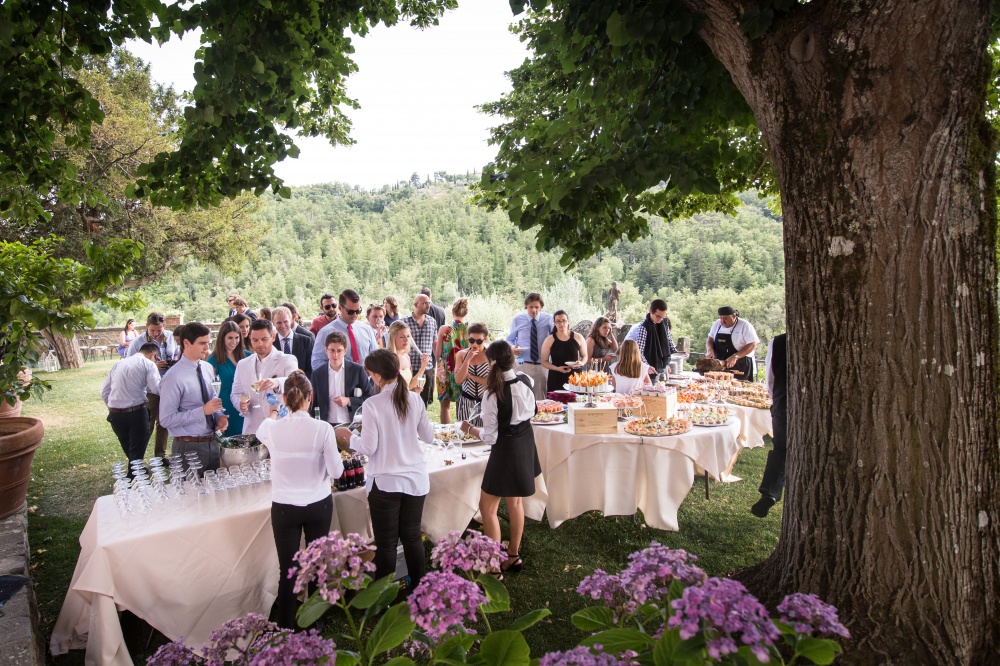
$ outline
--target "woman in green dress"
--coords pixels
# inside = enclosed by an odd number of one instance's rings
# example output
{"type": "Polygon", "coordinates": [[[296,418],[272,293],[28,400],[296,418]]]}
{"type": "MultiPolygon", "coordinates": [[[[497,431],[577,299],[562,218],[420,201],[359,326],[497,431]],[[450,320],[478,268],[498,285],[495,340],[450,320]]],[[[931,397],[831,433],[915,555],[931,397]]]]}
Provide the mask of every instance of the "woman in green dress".
{"type": "Polygon", "coordinates": [[[435,375],[440,405],[440,422],[446,424],[451,422],[450,411],[451,403],[457,401],[461,393],[461,385],[456,382],[454,372],[456,368],[455,358],[458,352],[469,347],[468,338],[468,327],[465,321],[468,314],[468,298],[459,298],[452,303],[451,311],[454,319],[453,324],[441,326],[434,344],[434,351],[438,364],[435,375]]]}
{"type": "Polygon", "coordinates": [[[224,321],[220,326],[212,355],[208,358],[208,363],[214,368],[216,376],[222,384],[219,393],[222,402],[225,414],[229,416],[228,427],[224,435],[229,436],[241,434],[243,429],[243,418],[239,411],[238,407],[233,405],[230,399],[237,362],[252,353],[244,347],[243,336],[239,326],[234,321],[224,321]]]}

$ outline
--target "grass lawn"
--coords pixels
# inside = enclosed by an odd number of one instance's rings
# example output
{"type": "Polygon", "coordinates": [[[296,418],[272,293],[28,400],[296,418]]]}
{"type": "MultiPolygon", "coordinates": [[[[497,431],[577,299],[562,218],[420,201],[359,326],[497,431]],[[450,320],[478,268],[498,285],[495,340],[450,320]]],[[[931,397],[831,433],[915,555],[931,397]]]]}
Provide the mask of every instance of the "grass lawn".
{"type": "MultiPolygon", "coordinates": [[[[505,580],[512,599],[513,612],[490,617],[494,629],[501,628],[522,614],[535,608],[550,607],[554,616],[526,632],[534,658],[552,650],[570,648],[583,636],[569,621],[570,614],[587,604],[574,591],[581,579],[597,568],[614,571],[623,567],[629,554],[648,545],[652,540],[696,554],[702,567],[711,575],[723,575],[763,560],[776,545],[780,528],[780,503],[765,521],[750,516],[749,507],[759,496],[756,491],[766,458],[766,449],[744,450],[733,472],[744,481],[730,484],[712,483],[712,500],[705,501],[703,480],[698,480],[679,511],[680,532],[666,532],[646,527],[641,516],[605,517],[593,511],[551,530],[545,523],[527,522],[523,551],[527,569],[505,580]]],[[[26,402],[23,415],[41,418],[45,425],[45,442],[36,454],[29,489],[29,537],[32,550],[32,565],[46,644],[71,579],[79,551],[78,539],[97,497],[110,492],[110,465],[124,457],[107,421],[99,391],[113,361],[97,361],[76,370],[64,370],[46,377],[54,386],[42,401],[26,402]]],[[[129,648],[136,663],[141,663],[165,640],[157,633],[149,643],[150,630],[134,619],[124,625],[129,648]]],[[[50,664],[83,664],[84,651],[74,651],[50,664]]],[[[432,420],[437,420],[437,405],[430,409],[432,420]]],[[[336,631],[335,623],[329,622],[328,632],[336,631]]]]}

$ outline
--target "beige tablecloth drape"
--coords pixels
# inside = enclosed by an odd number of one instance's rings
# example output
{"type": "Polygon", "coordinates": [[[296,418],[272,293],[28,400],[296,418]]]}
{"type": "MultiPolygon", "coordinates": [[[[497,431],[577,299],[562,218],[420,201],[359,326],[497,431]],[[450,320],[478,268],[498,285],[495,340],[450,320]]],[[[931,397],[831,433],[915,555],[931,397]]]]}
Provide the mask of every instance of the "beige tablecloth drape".
{"type": "MultiPolygon", "coordinates": [[[[189,646],[199,649],[213,630],[230,620],[253,611],[267,615],[277,594],[278,564],[270,521],[270,483],[266,483],[217,495],[197,496],[171,510],[158,511],[147,518],[122,519],[111,495],[99,498],[80,537],[81,553],[50,642],[52,655],[86,647],[86,664],[124,666],[132,665],[116,611],[127,608],[172,640],[184,639],[189,646]]],[[[487,460],[486,446],[465,447],[466,460],[452,454],[453,464],[447,466],[439,456],[430,459],[430,491],[425,502],[421,529],[435,542],[453,530],[463,531],[478,511],[479,488],[487,460]]],[[[372,538],[365,488],[334,493],[334,512],[331,528],[372,538]]],[[[536,479],[536,496],[525,500],[526,516],[541,521],[546,503],[546,488],[543,478],[536,479]]]]}
{"type": "Polygon", "coordinates": [[[739,423],[734,421],[727,426],[712,428],[695,428],[683,435],[653,438],[625,434],[622,425],[617,434],[599,435],[574,435],[568,425],[534,427],[535,437],[548,492],[547,518],[552,528],[587,511],[600,510],[606,515],[630,515],[642,508],[648,526],[666,530],[678,531],[677,510],[690,490],[696,473],[704,470],[718,480],[725,480],[741,448],[738,442],[739,423]]]}
{"type": "Polygon", "coordinates": [[[762,409],[730,404],[726,405],[740,421],[740,427],[739,440],[744,448],[755,448],[764,446],[764,435],[773,436],[772,423],[769,409],[762,409]]]}

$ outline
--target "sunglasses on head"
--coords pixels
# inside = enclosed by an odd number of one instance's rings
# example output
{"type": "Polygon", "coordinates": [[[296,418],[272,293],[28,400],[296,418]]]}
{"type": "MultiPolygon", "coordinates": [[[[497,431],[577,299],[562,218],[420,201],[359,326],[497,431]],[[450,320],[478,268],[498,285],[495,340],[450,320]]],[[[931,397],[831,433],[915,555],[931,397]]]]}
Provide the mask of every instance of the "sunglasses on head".
{"type": "Polygon", "coordinates": [[[486,339],[472,338],[470,336],[469,340],[470,344],[480,345],[484,344],[485,340],[486,339]]]}
{"type": "Polygon", "coordinates": [[[150,323],[164,323],[165,319],[165,317],[161,315],[154,315],[149,318],[150,323]]]}
{"type": "Polygon", "coordinates": [[[358,315],[362,314],[363,310],[359,309],[353,310],[345,308],[345,313],[349,315],[358,315]]]}

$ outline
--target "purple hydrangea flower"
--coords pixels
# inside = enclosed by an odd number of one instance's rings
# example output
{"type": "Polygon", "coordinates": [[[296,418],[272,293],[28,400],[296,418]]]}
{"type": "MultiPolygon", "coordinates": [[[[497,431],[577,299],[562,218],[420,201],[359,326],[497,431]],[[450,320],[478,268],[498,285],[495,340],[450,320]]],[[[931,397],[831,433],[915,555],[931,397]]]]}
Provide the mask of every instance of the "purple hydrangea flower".
{"type": "Polygon", "coordinates": [[[441,540],[434,547],[431,554],[431,563],[447,573],[456,571],[486,573],[499,570],[501,564],[506,558],[506,551],[501,544],[475,530],[468,530],[464,538],[459,531],[451,531],[447,538],[441,540]]]}
{"type": "Polygon", "coordinates": [[[311,666],[315,664],[334,663],[336,646],[334,641],[321,637],[314,629],[307,633],[283,632],[275,635],[269,640],[261,641],[250,661],[250,666],[311,666]]]}
{"type": "Polygon", "coordinates": [[[200,658],[184,644],[182,640],[161,645],[157,650],[147,661],[147,666],[189,666],[202,663],[200,658]]]}
{"type": "Polygon", "coordinates": [[[682,550],[671,549],[653,541],[650,546],[629,556],[629,563],[619,575],[608,574],[599,569],[592,575],[585,578],[577,588],[577,593],[601,601],[609,607],[631,614],[641,605],[666,598],[671,581],[677,580],[686,586],[699,585],[707,578],[705,572],[691,563],[698,558],[682,550]]]}
{"type": "Polygon", "coordinates": [[[211,633],[208,640],[202,648],[206,666],[224,666],[231,651],[242,652],[264,633],[277,631],[280,627],[260,614],[252,613],[226,623],[221,627],[211,633]]]}
{"type": "Polygon", "coordinates": [[[581,646],[562,652],[551,652],[544,655],[539,661],[539,666],[616,666],[619,662],[614,655],[600,652],[601,646],[595,645],[596,653],[586,646],[581,646]]]}
{"type": "Polygon", "coordinates": [[[796,632],[809,635],[815,632],[838,635],[845,638],[850,638],[850,632],[839,620],[837,609],[833,606],[824,602],[817,596],[813,594],[794,593],[785,597],[777,609],[779,613],[779,620],[792,626],[796,632]]]}
{"type": "Polygon", "coordinates": [[[737,652],[736,636],[744,645],[748,645],[759,661],[769,662],[769,648],[781,635],[773,624],[765,607],[739,583],[730,579],[710,578],[700,586],[692,586],[685,589],[682,597],[673,601],[672,606],[677,612],[667,621],[670,628],[679,628],[681,639],[688,639],[702,631],[706,634],[708,655],[714,659],[737,652]]]}
{"type": "Polygon", "coordinates": [[[335,604],[342,596],[344,590],[357,590],[362,588],[368,578],[367,573],[375,570],[375,566],[370,562],[364,561],[360,555],[370,550],[362,537],[356,534],[341,535],[339,531],[333,531],[328,536],[317,539],[294,556],[299,568],[292,568],[288,574],[289,578],[296,576],[294,592],[299,593],[308,589],[309,584],[315,583],[322,598],[331,604],[335,604]]]}
{"type": "Polygon", "coordinates": [[[488,601],[479,586],[472,581],[452,573],[440,572],[432,572],[425,575],[407,599],[411,610],[411,619],[416,623],[417,627],[435,642],[439,641],[443,636],[461,631],[468,633],[476,633],[465,626],[465,621],[475,622],[478,605],[488,601]]]}

